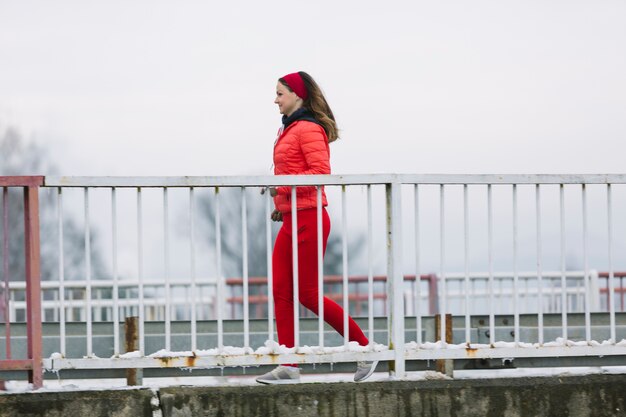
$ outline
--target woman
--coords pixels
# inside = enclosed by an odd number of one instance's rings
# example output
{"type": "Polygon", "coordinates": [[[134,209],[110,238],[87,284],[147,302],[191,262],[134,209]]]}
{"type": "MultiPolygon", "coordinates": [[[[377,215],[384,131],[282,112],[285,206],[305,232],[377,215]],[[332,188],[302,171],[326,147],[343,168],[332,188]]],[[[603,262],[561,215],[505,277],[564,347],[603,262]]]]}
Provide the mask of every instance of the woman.
{"type": "MultiPolygon", "coordinates": [[[[317,83],[305,71],[286,75],[278,80],[275,101],[282,116],[283,125],[279,132],[274,148],[274,175],[297,175],[330,174],[329,143],[338,139],[338,131],[333,114],[317,83]]],[[[273,221],[283,221],[282,226],[277,236],[273,253],[273,292],[279,344],[294,348],[293,274],[291,192],[291,186],[269,188],[276,207],[271,216],[273,221]]],[[[314,186],[302,186],[296,188],[297,200],[299,302],[314,313],[318,314],[317,209],[317,192],[314,186]]],[[[297,365],[287,363],[257,378],[257,382],[271,384],[298,382],[300,375],[297,365]]],[[[343,336],[343,309],[336,303],[324,296],[323,301],[324,320],[343,336]]],[[[354,320],[349,317],[349,338],[363,346],[367,345],[369,341],[354,320]]],[[[377,362],[359,362],[354,380],[361,381],[373,374],[377,362]]],[[[324,207],[322,212],[323,248],[325,252],[331,221],[324,207]]],[[[326,196],[322,189],[322,206],[327,206],[326,196]]]]}

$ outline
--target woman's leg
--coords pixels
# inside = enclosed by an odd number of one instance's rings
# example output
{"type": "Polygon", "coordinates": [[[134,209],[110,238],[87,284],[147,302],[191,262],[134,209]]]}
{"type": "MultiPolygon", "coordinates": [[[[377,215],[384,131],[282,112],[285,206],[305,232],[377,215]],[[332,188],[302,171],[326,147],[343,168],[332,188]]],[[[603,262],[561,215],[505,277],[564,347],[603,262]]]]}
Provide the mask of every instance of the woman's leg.
{"type": "Polygon", "coordinates": [[[291,229],[291,223],[289,219],[284,218],[283,225],[279,231],[275,242],[272,260],[274,305],[278,338],[278,343],[287,347],[294,347],[294,324],[293,301],[293,271],[291,229]]]}
{"type": "MultiPolygon", "coordinates": [[[[279,344],[289,347],[294,347],[293,277],[293,269],[291,221],[291,216],[285,214],[283,225],[279,231],[275,242],[273,254],[273,291],[278,338],[279,344]]],[[[318,287],[317,232],[317,214],[315,209],[298,211],[298,249],[299,299],[300,303],[318,315],[318,287]]],[[[324,320],[343,336],[344,335],[343,308],[331,299],[323,297],[324,320]]],[[[348,321],[349,340],[358,342],[362,346],[368,345],[369,341],[355,321],[349,316],[348,321]]],[[[322,213],[323,247],[325,253],[328,236],[330,231],[330,220],[327,213],[324,209],[322,213]]]]}
{"type": "MultiPolygon", "coordinates": [[[[317,209],[298,211],[298,253],[299,275],[299,302],[317,315],[319,310],[318,289],[318,256],[317,229],[317,209]]],[[[324,320],[344,337],[344,309],[328,297],[323,297],[323,308],[324,320]]],[[[355,341],[365,347],[369,342],[367,338],[356,322],[349,315],[348,320],[348,336],[350,341],[355,341]]],[[[322,212],[323,252],[324,254],[330,230],[330,220],[325,208],[322,212]]]]}

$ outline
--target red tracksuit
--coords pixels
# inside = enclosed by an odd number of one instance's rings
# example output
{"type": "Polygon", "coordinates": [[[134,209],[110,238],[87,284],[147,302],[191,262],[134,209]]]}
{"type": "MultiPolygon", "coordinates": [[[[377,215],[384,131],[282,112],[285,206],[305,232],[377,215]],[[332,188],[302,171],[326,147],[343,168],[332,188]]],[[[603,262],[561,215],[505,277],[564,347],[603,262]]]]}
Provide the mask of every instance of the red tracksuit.
{"type": "MultiPolygon", "coordinates": [[[[313,121],[307,111],[299,111],[286,125],[276,142],[274,150],[275,175],[314,174],[330,174],[328,138],[322,127],[313,121]]],[[[283,215],[283,224],[276,239],[273,254],[273,291],[277,328],[279,343],[288,347],[294,347],[293,274],[291,194],[291,187],[277,187],[278,194],[274,199],[276,207],[283,215]]],[[[307,308],[317,314],[318,310],[317,225],[316,192],[315,187],[302,186],[297,188],[298,270],[299,302],[307,308]]],[[[324,320],[343,336],[343,309],[336,302],[323,297],[324,320]]],[[[370,343],[355,321],[349,317],[349,339],[364,346],[370,343]]],[[[330,228],[330,221],[325,207],[322,212],[323,247],[325,251],[330,228]]],[[[322,189],[322,205],[326,206],[327,202],[325,194],[322,189]]]]}
{"type": "MultiPolygon", "coordinates": [[[[276,239],[273,255],[273,292],[279,344],[289,347],[294,347],[293,275],[292,218],[291,213],[283,213],[283,224],[276,239]]],[[[318,315],[318,263],[317,254],[318,250],[317,233],[317,209],[303,209],[297,212],[298,242],[298,272],[299,302],[308,309],[318,315]]],[[[323,297],[323,308],[324,320],[342,335],[344,335],[343,308],[331,299],[323,297]]],[[[368,344],[368,340],[355,321],[349,316],[349,341],[355,341],[364,346],[368,344]]],[[[325,208],[322,213],[323,247],[324,253],[330,229],[330,220],[325,208]]]]}

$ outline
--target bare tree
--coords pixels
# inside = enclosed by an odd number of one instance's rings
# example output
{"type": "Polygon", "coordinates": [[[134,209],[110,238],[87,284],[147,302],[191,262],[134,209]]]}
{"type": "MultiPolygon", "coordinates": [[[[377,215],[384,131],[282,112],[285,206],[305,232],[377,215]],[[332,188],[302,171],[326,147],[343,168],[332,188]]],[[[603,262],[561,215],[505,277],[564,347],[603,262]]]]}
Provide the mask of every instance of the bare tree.
{"type": "MultiPolygon", "coordinates": [[[[219,188],[219,200],[221,227],[222,274],[227,277],[243,277],[243,260],[244,250],[242,228],[242,197],[245,192],[246,210],[248,277],[267,277],[267,231],[266,220],[269,216],[266,210],[266,195],[261,195],[259,188],[246,188],[243,193],[241,188],[219,188]]],[[[215,226],[216,203],[217,199],[215,195],[211,196],[205,194],[198,201],[198,207],[201,213],[198,227],[207,240],[203,243],[215,248],[216,224],[215,226]]],[[[343,270],[343,259],[341,233],[331,232],[327,245],[324,261],[324,275],[340,275],[343,270]]],[[[354,270],[356,261],[361,257],[364,246],[364,237],[355,235],[348,244],[349,262],[349,270],[354,270]]],[[[250,295],[262,295],[267,293],[267,285],[250,286],[250,295]]],[[[325,288],[326,294],[341,294],[341,284],[326,284],[325,288]]],[[[282,224],[271,222],[272,243],[282,224]]],[[[230,289],[232,296],[242,296],[242,288],[235,284],[230,289]]],[[[260,305],[261,313],[251,313],[255,316],[263,317],[267,314],[266,305],[260,305]]],[[[235,306],[235,317],[242,317],[242,306],[235,306]]],[[[303,310],[304,317],[313,315],[303,310]]],[[[274,209],[271,201],[270,210],[274,209]]]]}
{"type": "MultiPolygon", "coordinates": [[[[243,253],[242,217],[241,213],[242,201],[242,192],[240,188],[219,188],[220,200],[221,235],[222,267],[224,275],[228,277],[242,277],[243,253]]],[[[248,260],[248,268],[249,276],[267,276],[267,252],[265,195],[260,195],[259,188],[246,188],[246,209],[248,260]]],[[[342,242],[340,233],[331,233],[328,240],[324,262],[324,271],[326,275],[342,274],[343,263],[342,242]]],[[[202,214],[199,227],[207,232],[202,234],[213,239],[206,242],[209,246],[214,246],[215,226],[216,198],[203,196],[199,201],[198,206],[202,214]]],[[[348,250],[350,262],[360,256],[364,246],[364,239],[359,235],[349,240],[348,250]]],[[[272,223],[272,241],[278,230],[283,223],[272,223]]]]}
{"type": "MultiPolygon", "coordinates": [[[[9,127],[0,130],[0,175],[45,175],[55,174],[57,170],[53,162],[49,160],[47,150],[34,142],[26,143],[17,129],[9,127]]],[[[59,265],[58,226],[55,194],[51,189],[40,193],[41,274],[43,281],[58,278],[59,265]]],[[[23,209],[23,198],[21,189],[7,189],[7,196],[8,201],[7,208],[9,220],[7,230],[1,225],[3,235],[8,232],[9,240],[8,260],[10,280],[23,280],[25,272],[24,260],[23,209]]],[[[73,218],[64,218],[63,224],[64,244],[64,271],[68,280],[83,278],[85,269],[85,245],[83,232],[73,218]]],[[[104,269],[102,260],[97,251],[98,234],[92,230],[90,243],[92,248],[91,263],[94,276],[101,276],[99,272],[104,269]]]]}

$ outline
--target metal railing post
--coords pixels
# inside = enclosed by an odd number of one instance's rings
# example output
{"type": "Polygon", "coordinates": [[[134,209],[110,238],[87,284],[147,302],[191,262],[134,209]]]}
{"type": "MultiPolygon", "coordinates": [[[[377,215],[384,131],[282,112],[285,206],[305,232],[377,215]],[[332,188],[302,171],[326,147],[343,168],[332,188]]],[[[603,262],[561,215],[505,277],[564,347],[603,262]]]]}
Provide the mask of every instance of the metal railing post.
{"type": "Polygon", "coordinates": [[[401,378],[405,375],[405,367],[404,352],[405,348],[404,333],[404,310],[403,287],[404,282],[402,268],[401,199],[401,183],[391,183],[386,185],[387,258],[387,283],[389,314],[388,313],[389,346],[394,352],[393,360],[389,366],[390,375],[401,378]]]}
{"type": "Polygon", "coordinates": [[[5,326],[5,351],[6,357],[9,361],[11,358],[11,317],[12,317],[10,308],[9,265],[9,236],[8,201],[8,187],[3,187],[2,207],[3,217],[3,247],[2,251],[3,265],[3,271],[4,285],[1,305],[3,306],[3,318],[5,326]]]}
{"type": "Polygon", "coordinates": [[[38,186],[29,186],[24,188],[24,216],[25,250],[26,282],[27,289],[26,293],[27,311],[28,358],[32,361],[32,368],[28,371],[29,381],[36,388],[41,388],[43,384],[42,349],[41,296],[40,273],[40,243],[38,186]]]}

